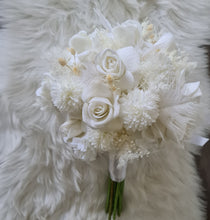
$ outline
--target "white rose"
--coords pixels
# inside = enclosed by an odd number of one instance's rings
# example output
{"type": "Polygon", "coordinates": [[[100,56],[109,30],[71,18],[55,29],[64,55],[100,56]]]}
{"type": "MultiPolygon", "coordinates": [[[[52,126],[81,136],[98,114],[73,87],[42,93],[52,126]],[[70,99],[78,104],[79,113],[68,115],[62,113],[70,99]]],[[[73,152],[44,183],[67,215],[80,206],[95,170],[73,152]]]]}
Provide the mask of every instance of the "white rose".
{"type": "Polygon", "coordinates": [[[85,123],[89,126],[93,128],[100,128],[103,130],[117,130],[121,128],[122,124],[119,118],[118,119],[120,108],[120,106],[118,102],[119,96],[118,90],[112,93],[107,85],[100,81],[96,81],[91,83],[90,83],[88,87],[84,90],[83,97],[82,96],[84,103],[82,111],[82,118],[85,123]]]}
{"type": "Polygon", "coordinates": [[[133,74],[134,73],[138,72],[139,68],[139,56],[135,48],[131,47],[127,47],[117,50],[116,52],[110,49],[105,50],[96,57],[96,68],[101,74],[108,75],[112,76],[115,81],[115,85],[122,90],[131,89],[135,87],[136,83],[133,74]]]}
{"type": "Polygon", "coordinates": [[[96,67],[97,69],[101,74],[108,75],[108,74],[112,76],[116,79],[118,79],[122,77],[125,73],[126,70],[124,65],[123,63],[116,52],[110,49],[107,49],[102,52],[98,54],[98,55],[96,58],[96,67]]]}

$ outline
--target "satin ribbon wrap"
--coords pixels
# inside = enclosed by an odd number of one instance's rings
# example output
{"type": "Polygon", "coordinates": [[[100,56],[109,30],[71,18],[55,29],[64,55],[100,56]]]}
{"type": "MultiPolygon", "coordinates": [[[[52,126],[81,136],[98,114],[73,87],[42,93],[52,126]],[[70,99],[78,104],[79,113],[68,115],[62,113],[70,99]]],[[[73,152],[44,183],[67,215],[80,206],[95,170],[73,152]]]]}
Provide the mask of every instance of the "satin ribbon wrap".
{"type": "Polygon", "coordinates": [[[209,140],[208,138],[197,135],[198,136],[194,136],[191,141],[192,144],[199,146],[201,146],[201,147],[205,145],[209,140]]]}
{"type": "Polygon", "coordinates": [[[109,154],[109,169],[110,177],[113,181],[118,182],[123,182],[121,181],[125,180],[126,175],[127,163],[123,165],[120,165],[119,167],[119,155],[112,153],[114,154],[109,154]]]}

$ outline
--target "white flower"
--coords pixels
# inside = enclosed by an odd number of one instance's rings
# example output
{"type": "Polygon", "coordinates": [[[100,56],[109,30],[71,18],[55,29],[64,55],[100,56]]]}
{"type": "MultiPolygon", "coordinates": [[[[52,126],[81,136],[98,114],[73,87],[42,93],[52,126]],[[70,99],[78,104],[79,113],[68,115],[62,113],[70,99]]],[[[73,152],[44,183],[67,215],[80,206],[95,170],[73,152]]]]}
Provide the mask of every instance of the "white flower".
{"type": "Polygon", "coordinates": [[[65,123],[61,125],[59,129],[63,137],[63,139],[65,143],[69,142],[72,138],[78,136],[84,132],[85,131],[85,127],[81,120],[74,119],[72,120],[66,121],[65,123]]]}
{"type": "Polygon", "coordinates": [[[167,52],[167,57],[171,51],[172,52],[176,50],[176,45],[174,41],[174,36],[170,33],[166,33],[160,37],[154,44],[146,44],[147,46],[144,50],[144,56],[149,56],[147,55],[155,52],[160,51],[164,53],[167,52]]]}
{"type": "Polygon", "coordinates": [[[154,44],[154,48],[157,50],[160,49],[158,50],[165,51],[170,51],[168,52],[175,50],[176,48],[176,44],[175,44],[173,35],[170,33],[166,33],[162,36],[161,36],[159,40],[154,44]]]}
{"type": "Polygon", "coordinates": [[[129,46],[130,47],[125,47],[118,50],[117,50],[116,54],[117,53],[120,59],[121,59],[125,66],[127,71],[134,73],[135,72],[139,70],[140,62],[140,58],[137,50],[136,49],[136,48],[129,46]]]}
{"type": "Polygon", "coordinates": [[[133,20],[129,20],[125,22],[114,28],[112,32],[115,40],[115,44],[119,46],[117,47],[120,48],[130,46],[134,46],[138,44],[141,40],[141,33],[142,29],[140,24],[139,23],[139,22],[133,20]]]}
{"type": "Polygon", "coordinates": [[[97,152],[104,151],[102,152],[108,151],[110,150],[113,145],[112,146],[113,139],[112,135],[107,132],[101,132],[101,131],[97,129],[93,129],[87,126],[85,132],[78,137],[73,137],[69,143],[68,141],[68,145],[73,151],[73,155],[77,158],[86,160],[91,161],[95,159],[97,155],[97,152]]]}
{"type": "Polygon", "coordinates": [[[116,111],[114,111],[114,107],[112,103],[111,103],[109,99],[101,97],[93,97],[95,98],[91,98],[88,102],[83,105],[83,120],[90,126],[94,128],[99,128],[104,126],[104,125],[115,117],[116,111]]]}
{"type": "Polygon", "coordinates": [[[114,84],[119,88],[123,90],[130,89],[134,88],[135,82],[133,74],[134,73],[138,70],[139,64],[139,56],[136,51],[133,47],[126,47],[118,50],[116,52],[110,49],[107,49],[98,54],[95,61],[96,63],[96,68],[99,72],[105,76],[110,77],[115,81],[114,84]]]}
{"type": "Polygon", "coordinates": [[[54,105],[55,106],[57,107],[59,111],[64,112],[68,112],[70,113],[77,112],[81,111],[82,103],[81,97],[82,91],[81,85],[80,85],[79,81],[78,81],[75,76],[74,81],[70,80],[67,80],[69,81],[63,79],[55,81],[55,79],[51,86],[51,98],[54,105]]]}
{"type": "Polygon", "coordinates": [[[155,122],[159,114],[159,109],[158,104],[159,100],[159,96],[153,92],[149,91],[142,91],[137,88],[125,95],[120,99],[121,107],[121,116],[123,120],[124,126],[127,129],[131,129],[132,131],[136,131],[136,130],[140,131],[151,125],[151,124],[155,122]]]}
{"type": "Polygon", "coordinates": [[[102,74],[106,75],[110,75],[117,79],[121,78],[125,73],[125,67],[123,63],[116,52],[110,49],[107,49],[103,51],[96,57],[96,67],[98,71],[102,74]]]}
{"type": "Polygon", "coordinates": [[[69,42],[69,46],[74,49],[77,53],[80,53],[85,51],[91,49],[92,46],[92,42],[90,38],[85,31],[80,31],[80,32],[72,37],[69,42]]]}
{"type": "Polygon", "coordinates": [[[93,147],[87,138],[83,137],[74,137],[71,142],[68,143],[69,147],[73,150],[73,153],[74,157],[79,159],[87,161],[91,161],[95,160],[97,155],[97,151],[94,145],[93,147]]]}
{"type": "Polygon", "coordinates": [[[83,99],[84,103],[82,111],[82,118],[85,123],[89,126],[93,128],[100,128],[104,130],[116,130],[121,128],[121,123],[118,117],[119,115],[120,106],[118,102],[119,96],[118,91],[116,91],[112,93],[107,85],[100,81],[94,81],[88,85],[84,90],[83,93],[83,99]]]}
{"type": "Polygon", "coordinates": [[[135,80],[139,77],[134,77],[138,75],[139,75],[140,59],[138,54],[135,48],[133,47],[126,47],[118,50],[117,49],[117,54],[124,64],[126,68],[125,74],[116,82],[116,86],[120,88],[122,90],[130,90],[134,88],[138,84],[138,80],[135,80]]]}
{"type": "Polygon", "coordinates": [[[50,88],[51,84],[50,86],[50,81],[47,77],[46,79],[42,81],[41,85],[36,91],[37,100],[37,104],[39,105],[41,110],[53,109],[53,105],[51,101],[50,88]]]}
{"type": "Polygon", "coordinates": [[[112,33],[111,33],[108,31],[104,29],[97,29],[92,33],[90,35],[90,39],[92,40],[93,48],[98,50],[99,51],[109,48],[112,49],[116,49],[113,41],[113,37],[112,33]]]}

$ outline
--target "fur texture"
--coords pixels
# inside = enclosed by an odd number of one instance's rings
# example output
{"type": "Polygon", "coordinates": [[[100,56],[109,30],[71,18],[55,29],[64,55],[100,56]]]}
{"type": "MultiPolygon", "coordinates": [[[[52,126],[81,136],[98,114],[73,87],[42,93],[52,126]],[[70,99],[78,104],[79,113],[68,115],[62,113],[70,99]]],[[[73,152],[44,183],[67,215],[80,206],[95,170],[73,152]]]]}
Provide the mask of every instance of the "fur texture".
{"type": "MultiPolygon", "coordinates": [[[[35,93],[44,74],[48,69],[48,65],[43,58],[44,54],[54,46],[66,47],[69,37],[81,30],[91,31],[97,26],[99,21],[93,8],[98,8],[109,20],[113,24],[120,23],[128,19],[136,19],[142,21],[146,16],[156,25],[173,33],[181,48],[187,51],[192,59],[198,62],[198,66],[190,81],[200,81],[203,94],[201,102],[201,114],[203,118],[198,125],[195,133],[200,134],[208,127],[206,118],[208,117],[210,92],[207,75],[207,65],[205,51],[201,46],[209,43],[210,19],[209,20],[210,4],[208,0],[195,1],[178,0],[124,0],[120,1],[90,0],[26,0],[4,0],[0,2],[3,28],[0,34],[0,46],[2,55],[0,61],[1,92],[0,159],[0,219],[9,220],[65,220],[69,219],[82,220],[103,220],[107,218],[104,209],[104,205],[106,197],[106,182],[108,171],[108,155],[99,155],[96,161],[88,163],[73,159],[68,148],[57,134],[56,124],[60,124],[64,120],[61,116],[53,114],[46,114],[34,105],[36,97],[35,93]]],[[[199,198],[200,191],[199,180],[196,173],[192,156],[188,150],[178,149],[168,142],[167,150],[158,152],[147,158],[137,160],[128,166],[125,189],[125,199],[124,210],[120,219],[165,220],[200,220],[204,219],[202,204],[199,198]]]]}

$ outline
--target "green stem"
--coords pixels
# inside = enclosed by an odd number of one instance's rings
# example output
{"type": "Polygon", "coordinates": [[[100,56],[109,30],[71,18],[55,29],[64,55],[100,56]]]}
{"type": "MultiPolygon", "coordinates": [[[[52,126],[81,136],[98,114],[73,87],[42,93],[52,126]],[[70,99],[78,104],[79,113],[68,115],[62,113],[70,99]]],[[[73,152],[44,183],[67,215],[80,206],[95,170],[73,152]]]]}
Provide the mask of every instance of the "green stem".
{"type": "Polygon", "coordinates": [[[124,182],[123,180],[120,184],[120,191],[119,196],[118,211],[118,216],[120,216],[122,209],[122,204],[123,196],[124,186],[124,182]]]}
{"type": "Polygon", "coordinates": [[[108,192],[107,197],[105,210],[107,214],[109,211],[109,206],[110,198],[111,186],[112,182],[110,178],[109,177],[108,184],[108,192]]]}
{"type": "Polygon", "coordinates": [[[116,218],[116,212],[119,217],[122,211],[122,203],[124,187],[124,179],[122,182],[118,182],[112,181],[110,177],[109,176],[108,187],[108,191],[107,196],[105,210],[107,214],[108,212],[108,220],[111,220],[113,214],[113,220],[117,219],[116,218]]]}
{"type": "Polygon", "coordinates": [[[112,180],[111,185],[110,194],[110,198],[109,202],[110,200],[109,205],[109,216],[108,220],[111,220],[112,210],[113,206],[113,202],[114,190],[114,183],[112,180]]]}
{"type": "Polygon", "coordinates": [[[117,185],[114,201],[114,205],[113,216],[113,220],[115,220],[116,216],[117,209],[118,199],[119,201],[120,187],[120,183],[117,183],[117,185]]]}

